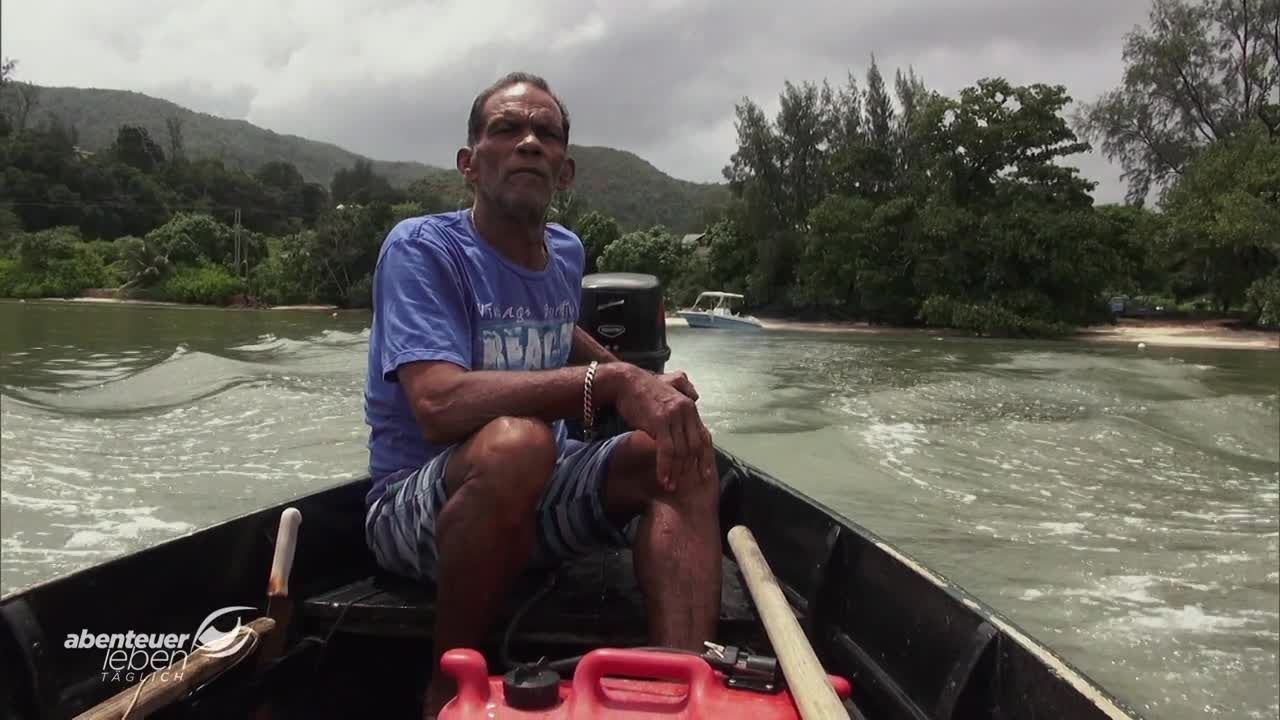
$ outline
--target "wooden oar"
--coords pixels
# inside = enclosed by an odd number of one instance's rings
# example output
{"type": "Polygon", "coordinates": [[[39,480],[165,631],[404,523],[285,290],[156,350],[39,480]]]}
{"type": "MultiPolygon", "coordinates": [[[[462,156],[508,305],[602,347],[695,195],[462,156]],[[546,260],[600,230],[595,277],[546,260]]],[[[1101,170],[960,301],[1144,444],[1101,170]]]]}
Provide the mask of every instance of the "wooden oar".
{"type": "MultiPolygon", "coordinates": [[[[273,561],[268,580],[267,597],[267,616],[276,623],[275,631],[266,637],[256,665],[260,670],[280,656],[285,647],[292,614],[292,603],[289,597],[288,583],[295,554],[298,530],[301,520],[300,511],[290,506],[282,512],[278,528],[273,561]]],[[[269,720],[273,713],[272,703],[268,701],[254,711],[255,720],[269,720]]]]}
{"type": "Polygon", "coordinates": [[[728,531],[728,541],[778,659],[801,716],[805,720],[849,719],[849,714],[844,708],[831,683],[776,580],[751,531],[739,524],[728,531]]]}
{"type": "Polygon", "coordinates": [[[218,642],[218,647],[232,647],[234,643],[243,643],[236,651],[227,655],[210,654],[211,650],[205,647],[196,648],[190,655],[174,661],[168,667],[145,676],[143,680],[77,716],[75,720],[115,720],[143,718],[180,699],[192,689],[200,686],[234,666],[255,649],[262,634],[270,634],[276,623],[270,618],[261,617],[239,627],[228,637],[218,642]],[[243,633],[253,633],[256,637],[245,639],[243,633]]]}
{"type": "Polygon", "coordinates": [[[288,507],[282,512],[278,528],[273,560],[267,585],[267,616],[276,621],[276,629],[265,641],[258,660],[259,668],[277,657],[283,652],[292,613],[292,603],[289,597],[288,583],[295,554],[298,532],[301,521],[301,514],[295,507],[288,507]]]}
{"type": "MultiPolygon", "coordinates": [[[[259,667],[278,656],[283,649],[293,608],[288,596],[288,582],[295,554],[298,530],[301,520],[300,512],[295,508],[285,508],[281,516],[267,590],[267,616],[255,619],[247,625],[237,628],[236,633],[253,633],[254,637],[228,656],[210,656],[208,648],[198,648],[187,657],[176,661],[167,668],[148,675],[140,682],[78,716],[75,720],[114,720],[142,718],[181,698],[192,688],[199,687],[236,664],[261,644],[262,650],[258,662],[259,667]]],[[[259,708],[256,714],[260,717],[270,717],[270,704],[259,708]]],[[[240,641],[238,636],[219,642],[219,646],[231,647],[231,643],[240,641]]]]}

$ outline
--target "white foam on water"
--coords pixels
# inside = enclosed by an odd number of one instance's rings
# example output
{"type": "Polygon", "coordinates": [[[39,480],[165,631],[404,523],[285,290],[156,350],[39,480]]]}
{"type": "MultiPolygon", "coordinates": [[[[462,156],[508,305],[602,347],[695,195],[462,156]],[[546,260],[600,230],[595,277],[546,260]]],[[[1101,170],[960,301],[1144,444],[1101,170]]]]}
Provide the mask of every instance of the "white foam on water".
{"type": "Polygon", "coordinates": [[[90,558],[101,555],[100,551],[71,549],[63,549],[48,547],[32,547],[15,537],[0,538],[0,551],[5,557],[5,564],[20,563],[39,565],[45,563],[47,558],[58,556],[67,557],[85,557],[90,558]]]}
{"type": "Polygon", "coordinates": [[[75,530],[64,546],[73,549],[100,547],[118,547],[121,540],[138,540],[146,533],[173,535],[191,531],[195,527],[191,523],[180,521],[166,521],[156,518],[150,514],[156,508],[141,508],[116,511],[131,518],[122,521],[102,520],[92,524],[74,525],[61,525],[75,530]]]}
{"type": "Polygon", "coordinates": [[[46,459],[42,461],[40,469],[42,473],[49,473],[61,475],[66,475],[86,480],[90,480],[94,478],[94,474],[84,469],[51,462],[46,459]]]}
{"type": "Polygon", "coordinates": [[[1044,596],[1042,591],[1034,589],[1026,589],[1020,597],[1021,600],[1028,601],[1034,601],[1044,596]]]}
{"type": "Polygon", "coordinates": [[[1068,548],[1079,551],[1094,552],[1115,553],[1120,552],[1120,548],[1110,547],[1097,547],[1074,545],[1067,545],[1068,548]]]}
{"type": "Polygon", "coordinates": [[[235,351],[264,351],[277,349],[283,346],[283,341],[272,333],[266,333],[259,336],[258,342],[254,343],[240,345],[229,348],[235,351]]]}
{"type": "Polygon", "coordinates": [[[1173,581],[1177,584],[1183,587],[1203,592],[1207,592],[1219,589],[1222,587],[1216,582],[1203,583],[1198,583],[1187,581],[1173,581]]]}
{"type": "Polygon", "coordinates": [[[916,446],[922,442],[926,429],[922,426],[911,422],[894,423],[881,423],[877,422],[871,424],[862,434],[863,439],[869,446],[892,454],[898,452],[906,455],[915,454],[916,446]]]}
{"type": "Polygon", "coordinates": [[[1119,600],[1140,605],[1159,605],[1163,602],[1148,590],[1162,580],[1158,577],[1149,575],[1115,575],[1100,580],[1091,588],[1068,590],[1063,594],[1074,596],[1085,596],[1107,601],[1119,600]]]}
{"type": "Polygon", "coordinates": [[[1213,553],[1203,556],[1207,559],[1217,563],[1227,564],[1245,562],[1253,560],[1247,553],[1240,552],[1238,553],[1213,553]]]}
{"type": "Polygon", "coordinates": [[[67,549],[91,549],[98,550],[103,549],[103,546],[111,545],[115,539],[107,533],[90,530],[82,530],[74,533],[66,542],[64,546],[67,549]]]}
{"type": "Polygon", "coordinates": [[[1174,630],[1199,634],[1213,633],[1240,628],[1256,622],[1247,618],[1236,617],[1231,615],[1206,613],[1199,605],[1186,605],[1181,608],[1163,607],[1131,612],[1127,622],[1136,627],[1155,630],[1174,630]]]}
{"type": "Polygon", "coordinates": [[[1089,534],[1082,523],[1074,522],[1041,522],[1036,526],[1049,531],[1049,535],[1085,535],[1089,534]]]}
{"type": "Polygon", "coordinates": [[[1221,515],[1214,513],[1195,513],[1187,511],[1175,510],[1170,515],[1193,519],[1204,520],[1210,522],[1216,522],[1222,519],[1221,515]]]}
{"type": "Polygon", "coordinates": [[[4,504],[19,508],[53,514],[66,515],[77,515],[83,512],[85,507],[80,503],[71,501],[36,497],[15,493],[8,490],[0,490],[0,497],[4,504]]]}

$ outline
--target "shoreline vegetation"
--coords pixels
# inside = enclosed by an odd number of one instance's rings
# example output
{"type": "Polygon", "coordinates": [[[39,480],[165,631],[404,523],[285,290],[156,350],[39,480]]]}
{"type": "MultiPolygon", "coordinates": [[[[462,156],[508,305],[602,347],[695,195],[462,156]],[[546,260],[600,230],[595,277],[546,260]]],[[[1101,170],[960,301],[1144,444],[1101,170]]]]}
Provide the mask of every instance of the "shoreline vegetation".
{"type": "MultiPolygon", "coordinates": [[[[1280,328],[1280,47],[1262,10],[1248,3],[1226,13],[1220,0],[1154,0],[1148,25],[1126,33],[1123,82],[1092,101],[1073,99],[1065,86],[984,77],[950,95],[931,88],[911,67],[883,76],[873,56],[863,76],[784,83],[773,118],[752,98],[734,104],[736,147],[727,159],[723,199],[696,207],[696,228],[626,222],[575,191],[556,195],[546,218],[582,238],[588,272],[638,272],[659,277],[668,309],[689,306],[704,289],[742,293],[746,313],[819,322],[813,328],[924,328],[926,333],[1015,338],[1130,338],[1133,325],[1113,318],[1231,318],[1253,328],[1280,328]],[[1096,203],[1097,182],[1082,175],[1074,160],[1095,148],[1122,166],[1128,193],[1123,203],[1096,203]],[[1237,45],[1262,49],[1243,66],[1231,50],[1237,45]]],[[[276,153],[264,153],[248,162],[188,150],[180,117],[96,129],[115,140],[84,149],[79,128],[40,105],[40,87],[15,79],[13,62],[4,63],[0,84],[0,298],[77,297],[97,287],[122,297],[212,305],[368,308],[380,246],[394,225],[413,217],[468,207],[469,190],[426,177],[396,183],[364,158],[335,171],[327,186],[276,153]]],[[[1153,342],[1172,343],[1219,330],[1147,331],[1153,342]]],[[[628,198],[636,207],[675,202],[637,189],[628,198]]]]}
{"type": "MultiPolygon", "coordinates": [[[[1143,344],[1149,347],[1212,349],[1264,350],[1280,351],[1280,331],[1243,326],[1237,318],[1120,318],[1114,323],[1085,326],[1055,340],[1096,344],[1143,344]]],[[[764,316],[760,318],[765,332],[796,332],[841,335],[972,338],[974,334],[957,329],[880,325],[856,321],[819,321],[764,316]]],[[[241,303],[217,306],[200,304],[114,297],[99,292],[71,298],[6,299],[7,302],[72,303],[148,306],[155,307],[308,312],[333,314],[350,311],[331,304],[270,305],[241,303]]],[[[667,314],[666,327],[687,327],[687,323],[677,315],[667,314]]]]}

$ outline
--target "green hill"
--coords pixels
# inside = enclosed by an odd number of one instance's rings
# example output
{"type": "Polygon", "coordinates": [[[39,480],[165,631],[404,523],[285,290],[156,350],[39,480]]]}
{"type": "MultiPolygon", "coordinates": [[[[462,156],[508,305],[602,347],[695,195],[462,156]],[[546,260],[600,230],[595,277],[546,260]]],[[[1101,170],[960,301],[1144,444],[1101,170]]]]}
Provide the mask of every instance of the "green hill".
{"type": "MultiPolygon", "coordinates": [[[[185,150],[189,158],[212,157],[221,158],[226,165],[251,172],[273,159],[292,163],[307,180],[328,186],[335,172],[363,157],[336,145],[279,133],[245,122],[193,111],[168,101],[131,91],[61,87],[42,87],[28,122],[36,125],[54,117],[77,131],[80,147],[93,151],[105,149],[115,140],[117,128],[124,124],[141,125],[167,150],[169,143],[168,118],[180,119],[185,150]]],[[[678,233],[702,230],[707,212],[729,200],[726,185],[694,183],[673,178],[632,153],[605,147],[575,146],[572,150],[578,160],[578,191],[588,208],[611,214],[626,230],[661,224],[678,233]]],[[[416,179],[430,176],[434,186],[463,188],[456,171],[415,162],[374,160],[374,170],[400,187],[416,179]]]]}

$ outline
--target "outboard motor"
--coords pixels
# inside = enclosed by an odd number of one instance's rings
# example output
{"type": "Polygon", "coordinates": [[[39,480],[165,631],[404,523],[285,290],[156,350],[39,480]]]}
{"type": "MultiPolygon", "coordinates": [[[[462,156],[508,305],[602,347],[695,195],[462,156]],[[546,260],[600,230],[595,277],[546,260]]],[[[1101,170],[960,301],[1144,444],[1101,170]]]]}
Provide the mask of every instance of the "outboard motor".
{"type": "Polygon", "coordinates": [[[666,321],[662,287],[658,278],[652,275],[633,273],[597,273],[584,276],[582,286],[579,326],[622,361],[631,363],[656,373],[662,373],[671,353],[666,341],[666,321]]]}
{"type": "MultiPolygon", "coordinates": [[[[662,286],[658,278],[648,274],[626,273],[597,273],[583,276],[578,326],[619,359],[655,373],[662,373],[671,353],[666,341],[666,320],[662,286]]],[[[611,407],[601,407],[596,420],[598,436],[605,437],[629,430],[611,407]]],[[[580,422],[572,421],[567,426],[574,437],[582,437],[580,422]]]]}

